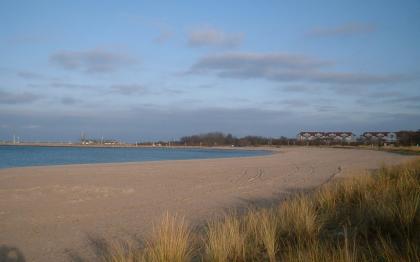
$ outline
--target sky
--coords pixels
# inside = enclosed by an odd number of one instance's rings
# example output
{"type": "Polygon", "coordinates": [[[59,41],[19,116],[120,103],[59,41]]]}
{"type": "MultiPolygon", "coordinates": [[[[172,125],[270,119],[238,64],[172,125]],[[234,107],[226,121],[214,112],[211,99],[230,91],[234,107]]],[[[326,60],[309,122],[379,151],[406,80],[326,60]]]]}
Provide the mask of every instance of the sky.
{"type": "Polygon", "coordinates": [[[254,135],[278,137],[283,136],[294,137],[299,131],[351,131],[358,134],[364,131],[420,130],[420,0],[343,1],[79,1],[39,1],[1,0],[0,5],[0,140],[11,140],[14,134],[27,141],[77,141],[82,131],[88,137],[102,137],[127,141],[172,140],[182,136],[220,130],[237,136],[254,135]]]}

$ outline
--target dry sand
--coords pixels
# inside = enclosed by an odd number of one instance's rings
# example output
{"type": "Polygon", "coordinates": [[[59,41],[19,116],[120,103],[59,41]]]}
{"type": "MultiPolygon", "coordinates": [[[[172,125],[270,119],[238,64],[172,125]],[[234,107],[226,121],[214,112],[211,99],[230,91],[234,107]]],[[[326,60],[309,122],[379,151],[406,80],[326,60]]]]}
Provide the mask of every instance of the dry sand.
{"type": "Polygon", "coordinates": [[[356,170],[377,168],[383,164],[396,164],[412,157],[404,156],[382,152],[363,150],[322,148],[292,147],[280,149],[278,153],[267,156],[244,158],[169,161],[136,163],[76,165],[4,169],[0,171],[0,249],[6,250],[11,247],[18,248],[28,261],[66,261],[77,260],[78,256],[93,258],[89,238],[102,237],[112,238],[136,237],[149,232],[155,222],[167,211],[184,215],[192,222],[201,221],[221,212],[225,208],[241,206],[250,203],[266,203],[270,200],[278,200],[296,190],[309,189],[320,185],[337,175],[342,176],[356,170]]]}

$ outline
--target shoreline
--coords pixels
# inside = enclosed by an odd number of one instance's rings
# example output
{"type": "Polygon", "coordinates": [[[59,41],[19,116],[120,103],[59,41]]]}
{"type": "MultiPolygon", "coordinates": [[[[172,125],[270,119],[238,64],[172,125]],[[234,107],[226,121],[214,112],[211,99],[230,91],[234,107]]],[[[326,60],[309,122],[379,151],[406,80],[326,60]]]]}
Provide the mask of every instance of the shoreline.
{"type": "Polygon", "coordinates": [[[157,160],[138,161],[122,162],[113,162],[91,163],[83,163],[65,164],[43,165],[21,166],[0,168],[0,172],[3,171],[19,169],[27,169],[48,168],[57,168],[64,167],[62,168],[81,167],[98,167],[117,166],[136,165],[157,163],[162,162],[162,163],[171,162],[179,162],[188,161],[186,162],[195,161],[215,160],[222,159],[251,159],[269,156],[269,155],[282,153],[280,151],[276,151],[262,150],[263,151],[269,151],[269,154],[250,156],[221,157],[204,158],[190,159],[179,159],[157,160]]]}
{"type": "MultiPolygon", "coordinates": [[[[262,148],[250,147],[233,148],[215,147],[202,147],[198,148],[194,147],[169,147],[165,148],[161,147],[135,147],[141,149],[158,149],[156,150],[165,149],[172,149],[176,150],[180,149],[207,150],[219,150],[217,151],[226,150],[251,151],[258,151],[262,153],[248,156],[222,156],[198,158],[174,159],[164,159],[131,161],[102,162],[80,163],[73,163],[37,165],[20,166],[6,167],[0,167],[0,170],[11,169],[15,169],[40,168],[55,167],[78,166],[95,165],[99,166],[104,165],[116,165],[135,164],[159,162],[176,161],[186,161],[218,159],[225,159],[248,158],[263,157],[268,155],[280,153],[280,150],[274,148],[260,147],[262,148]]],[[[85,147],[88,148],[110,148],[108,147],[85,147]]],[[[39,146],[42,147],[62,147],[60,146],[39,146]]],[[[127,148],[125,147],[112,147],[115,148],[127,148]]],[[[27,146],[31,147],[31,145],[20,145],[23,146],[27,146]]]]}
{"type": "Polygon", "coordinates": [[[325,148],[292,147],[277,149],[283,153],[249,157],[144,162],[72,165],[0,169],[0,178],[0,245],[17,246],[29,261],[69,261],[69,250],[90,258],[89,236],[97,236],[115,238],[148,234],[154,223],[158,221],[165,212],[176,213],[185,217],[191,222],[203,221],[230,208],[246,206],[253,203],[261,205],[270,200],[280,200],[297,191],[315,188],[330,180],[332,175],[339,177],[351,175],[353,171],[379,168],[383,164],[397,164],[414,158],[383,152],[325,148]]]}
{"type": "Polygon", "coordinates": [[[64,143],[54,143],[56,142],[50,143],[47,142],[43,143],[25,143],[21,142],[16,144],[10,143],[0,143],[0,146],[22,146],[45,147],[69,147],[92,148],[186,148],[209,149],[248,149],[246,148],[252,149],[256,149],[261,147],[268,148],[278,148],[280,147],[264,145],[258,146],[243,146],[245,147],[237,146],[231,146],[225,145],[217,146],[195,146],[173,145],[170,146],[160,145],[161,146],[155,145],[156,146],[150,145],[122,144],[118,144],[112,145],[108,144],[82,144],[70,143],[72,144],[64,143]]]}

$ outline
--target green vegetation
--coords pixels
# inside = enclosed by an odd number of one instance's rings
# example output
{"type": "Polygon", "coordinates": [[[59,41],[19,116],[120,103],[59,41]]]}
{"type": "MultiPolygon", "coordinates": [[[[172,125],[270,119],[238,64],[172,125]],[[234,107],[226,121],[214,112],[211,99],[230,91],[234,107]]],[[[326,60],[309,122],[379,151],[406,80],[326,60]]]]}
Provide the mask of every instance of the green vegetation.
{"type": "Polygon", "coordinates": [[[296,142],[295,139],[291,139],[284,137],[276,138],[257,136],[247,136],[239,138],[231,135],[232,134],[226,134],[219,132],[214,132],[210,133],[202,134],[199,135],[185,136],[181,138],[177,143],[180,145],[193,146],[254,146],[263,146],[272,145],[276,146],[281,145],[288,145],[296,142]]]}
{"type": "Polygon", "coordinates": [[[408,146],[406,147],[382,147],[377,150],[381,150],[394,153],[396,153],[406,155],[420,155],[420,147],[418,146],[408,146]]]}
{"type": "Polygon", "coordinates": [[[113,244],[102,260],[111,262],[124,261],[420,261],[420,159],[413,162],[399,166],[383,168],[368,175],[364,175],[330,182],[310,193],[296,195],[273,208],[251,209],[244,214],[227,214],[217,220],[210,221],[203,229],[193,232],[182,218],[166,215],[159,227],[154,230],[151,238],[141,248],[126,244],[113,244]]]}

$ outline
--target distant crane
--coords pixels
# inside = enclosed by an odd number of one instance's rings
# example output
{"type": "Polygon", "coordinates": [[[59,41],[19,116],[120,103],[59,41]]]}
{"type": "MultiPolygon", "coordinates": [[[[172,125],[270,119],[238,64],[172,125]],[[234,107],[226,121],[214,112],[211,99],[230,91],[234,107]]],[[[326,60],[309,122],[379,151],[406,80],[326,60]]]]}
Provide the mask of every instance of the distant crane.
{"type": "Polygon", "coordinates": [[[85,135],[83,131],[81,133],[80,140],[82,144],[84,143],[85,139],[85,135]]]}

